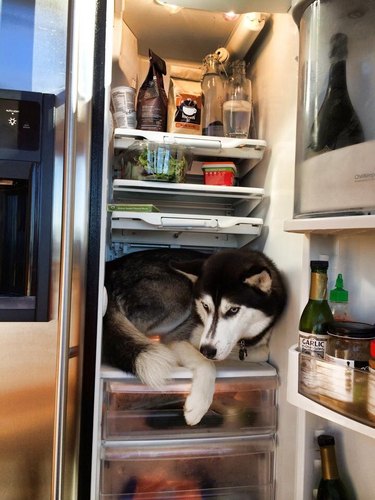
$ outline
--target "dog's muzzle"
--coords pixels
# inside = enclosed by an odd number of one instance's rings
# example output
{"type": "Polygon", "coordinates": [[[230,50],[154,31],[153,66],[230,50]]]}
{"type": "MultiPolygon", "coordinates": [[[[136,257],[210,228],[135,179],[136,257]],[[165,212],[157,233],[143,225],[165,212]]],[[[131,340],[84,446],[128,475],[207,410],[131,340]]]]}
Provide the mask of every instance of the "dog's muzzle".
{"type": "Polygon", "coordinates": [[[209,359],[215,359],[217,351],[217,349],[209,345],[203,345],[200,347],[200,351],[202,355],[209,359]]]}

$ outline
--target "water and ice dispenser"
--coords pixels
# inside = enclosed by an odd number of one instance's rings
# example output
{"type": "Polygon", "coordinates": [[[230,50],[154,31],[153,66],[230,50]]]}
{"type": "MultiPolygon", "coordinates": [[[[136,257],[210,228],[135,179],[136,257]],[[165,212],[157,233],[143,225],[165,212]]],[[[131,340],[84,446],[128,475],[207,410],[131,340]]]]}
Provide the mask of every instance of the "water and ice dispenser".
{"type": "Polygon", "coordinates": [[[308,1],[295,1],[293,15],[299,27],[300,34],[298,115],[297,121],[296,170],[295,178],[296,193],[294,217],[303,217],[351,214],[366,214],[375,212],[375,108],[375,53],[373,49],[375,42],[375,3],[362,0],[352,0],[308,1]]]}

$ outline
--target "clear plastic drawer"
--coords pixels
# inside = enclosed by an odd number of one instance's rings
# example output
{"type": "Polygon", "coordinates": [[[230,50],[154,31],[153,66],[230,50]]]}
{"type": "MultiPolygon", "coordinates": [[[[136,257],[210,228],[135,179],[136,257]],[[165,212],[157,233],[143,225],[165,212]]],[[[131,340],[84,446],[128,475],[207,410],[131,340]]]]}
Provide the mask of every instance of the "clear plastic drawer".
{"type": "Polygon", "coordinates": [[[200,439],[158,441],[138,441],[119,446],[113,445],[103,448],[101,468],[101,499],[142,500],[186,499],[193,500],[212,498],[223,500],[270,500],[274,498],[274,454],[275,444],[273,436],[260,437],[200,439]]]}
{"type": "Polygon", "coordinates": [[[134,377],[124,380],[104,379],[103,384],[103,438],[109,440],[139,439],[145,436],[157,438],[187,435],[193,437],[209,435],[214,436],[275,433],[277,412],[276,399],[278,381],[274,367],[248,364],[235,372],[226,372],[230,377],[217,376],[214,399],[210,409],[198,425],[189,427],[184,421],[183,408],[186,397],[190,389],[191,379],[175,379],[162,391],[154,390],[141,384],[134,377]]]}

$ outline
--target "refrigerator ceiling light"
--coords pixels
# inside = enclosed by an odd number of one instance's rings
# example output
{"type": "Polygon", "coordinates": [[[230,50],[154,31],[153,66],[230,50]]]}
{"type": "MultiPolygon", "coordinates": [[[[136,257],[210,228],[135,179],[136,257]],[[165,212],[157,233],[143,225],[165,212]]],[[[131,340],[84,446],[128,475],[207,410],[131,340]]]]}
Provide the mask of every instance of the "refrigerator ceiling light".
{"type": "Polygon", "coordinates": [[[237,20],[240,16],[241,15],[233,11],[228,11],[230,12],[225,12],[223,15],[224,19],[228,20],[229,21],[237,20]]]}

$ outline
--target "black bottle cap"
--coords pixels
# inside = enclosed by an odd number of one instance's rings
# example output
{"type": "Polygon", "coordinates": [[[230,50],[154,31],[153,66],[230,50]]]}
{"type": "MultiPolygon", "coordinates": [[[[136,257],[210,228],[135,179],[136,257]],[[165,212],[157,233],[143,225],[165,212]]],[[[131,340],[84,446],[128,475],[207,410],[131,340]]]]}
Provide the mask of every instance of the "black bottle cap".
{"type": "Polygon", "coordinates": [[[335,440],[333,436],[331,435],[330,435],[323,434],[318,436],[317,440],[320,447],[325,446],[334,446],[335,444],[335,440]]]}
{"type": "Polygon", "coordinates": [[[310,260],[310,265],[311,269],[328,269],[329,263],[328,261],[324,260],[312,260],[311,262],[310,260]]]}

